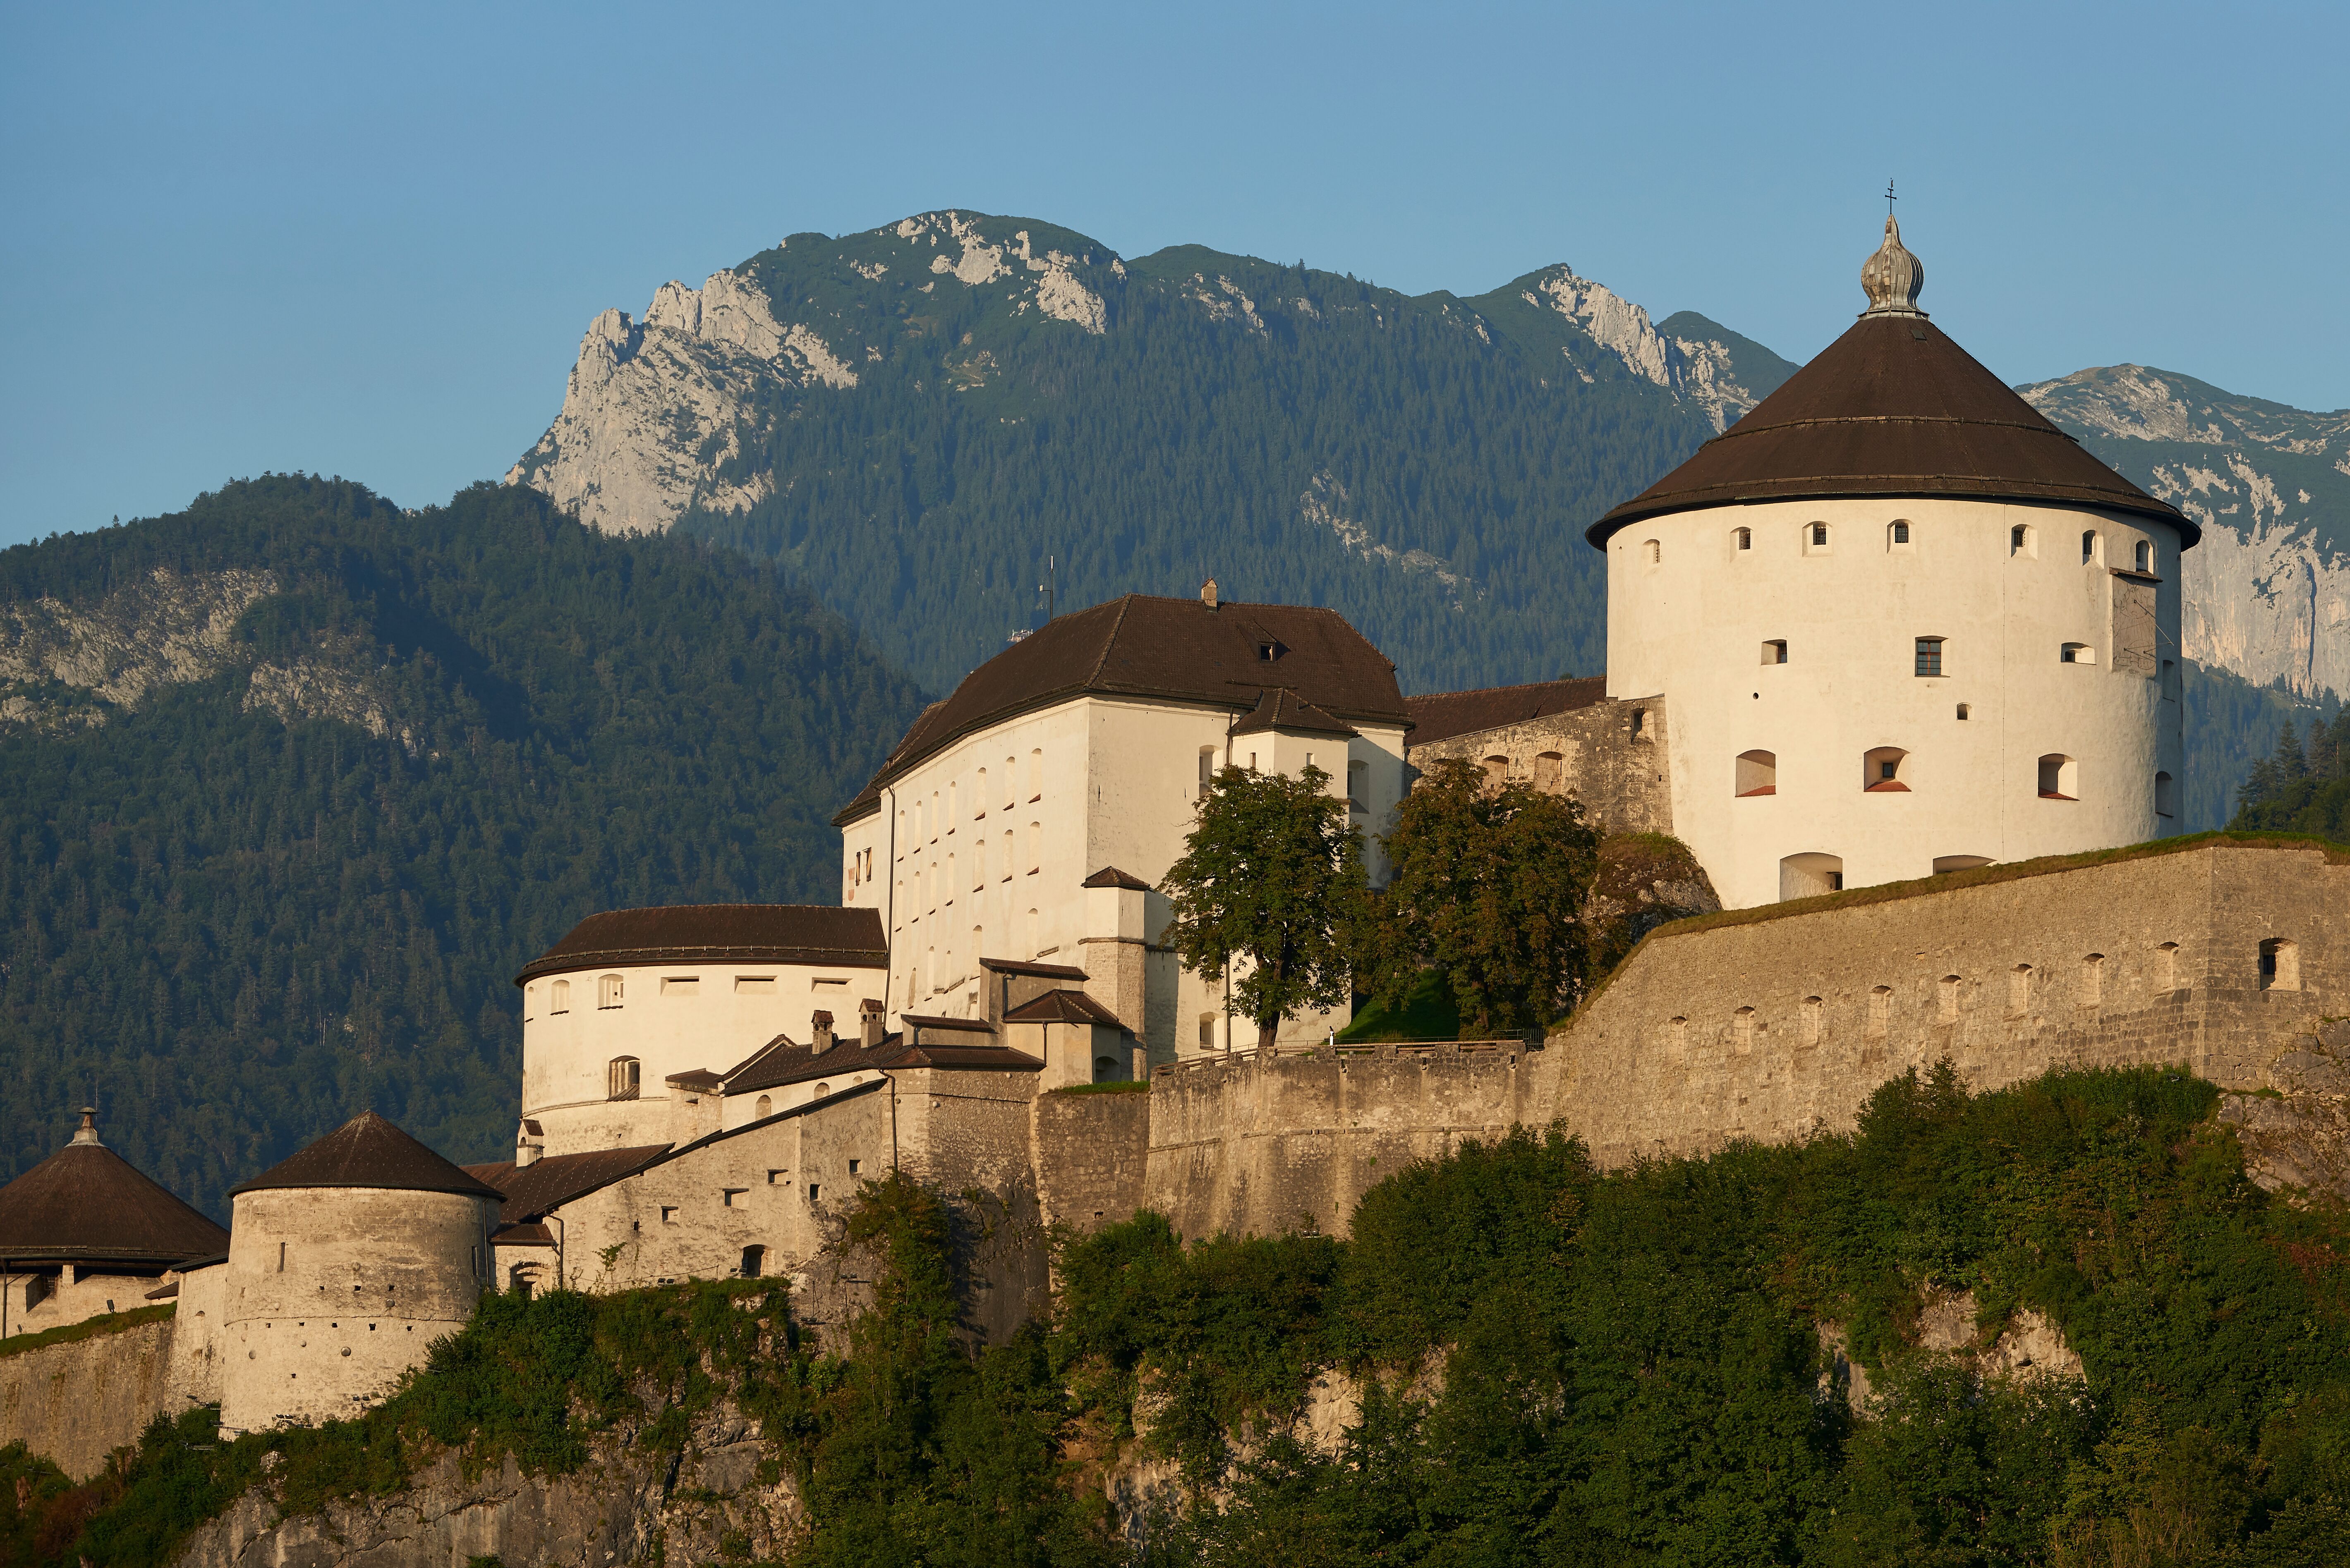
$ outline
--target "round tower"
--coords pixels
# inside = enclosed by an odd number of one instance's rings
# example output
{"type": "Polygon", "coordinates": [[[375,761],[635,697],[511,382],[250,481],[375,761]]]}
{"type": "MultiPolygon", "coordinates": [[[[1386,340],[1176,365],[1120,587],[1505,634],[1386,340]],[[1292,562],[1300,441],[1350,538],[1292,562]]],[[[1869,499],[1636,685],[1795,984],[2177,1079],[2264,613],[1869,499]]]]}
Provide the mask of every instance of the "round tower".
{"type": "Polygon", "coordinates": [[[232,1225],[222,1313],[222,1425],[231,1433],[352,1416],[391,1387],[401,1373],[423,1362],[432,1340],[456,1331],[469,1320],[492,1270],[491,1238],[502,1196],[370,1111],[232,1191],[232,1225]]]}
{"type": "Polygon", "coordinates": [[[1674,825],[1731,908],[2033,857],[2123,846],[2177,831],[2182,761],[2179,554],[2199,541],[2196,524],[2106,467],[1950,339],[1917,305],[1924,271],[1888,216],[1883,244],[1862,269],[1868,306],[1843,336],[1697,455],[1586,531],[1609,563],[1608,694],[1621,700],[1663,700],[1674,825]]]}

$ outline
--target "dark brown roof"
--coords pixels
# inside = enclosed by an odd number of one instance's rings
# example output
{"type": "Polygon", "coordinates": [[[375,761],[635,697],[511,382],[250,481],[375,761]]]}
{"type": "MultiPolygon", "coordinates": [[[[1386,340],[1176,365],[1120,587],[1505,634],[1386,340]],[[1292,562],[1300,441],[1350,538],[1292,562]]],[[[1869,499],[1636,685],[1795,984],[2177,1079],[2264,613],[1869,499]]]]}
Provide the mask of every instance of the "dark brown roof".
{"type": "Polygon", "coordinates": [[[265,1189],[347,1189],[358,1188],[456,1193],[497,1199],[504,1194],[447,1160],[376,1113],[368,1110],[265,1172],[230,1189],[232,1196],[265,1189]]]}
{"type": "Polygon", "coordinates": [[[672,1146],[664,1144],[544,1157],[525,1168],[504,1163],[465,1167],[466,1173],[504,1194],[500,1218],[503,1223],[515,1224],[536,1220],[564,1204],[645,1168],[665,1156],[672,1146]]]}
{"type": "Polygon", "coordinates": [[[1011,960],[982,958],[979,961],[982,967],[994,972],[1040,978],[1085,980],[1088,978],[1086,971],[1074,966],[1011,960]]]}
{"type": "Polygon", "coordinates": [[[101,1144],[90,1127],[90,1141],[71,1143],[0,1189],[0,1256],[14,1261],[109,1261],[169,1264],[226,1248],[228,1233],[101,1144]]]}
{"type": "Polygon", "coordinates": [[[725,1090],[729,1095],[768,1086],[782,1081],[781,1076],[813,1060],[814,1045],[796,1044],[785,1035],[780,1034],[723,1075],[725,1090]]]}
{"type": "Polygon", "coordinates": [[[702,1091],[718,1088],[723,1081],[719,1074],[707,1069],[692,1069],[665,1077],[665,1085],[702,1091]]]}
{"type": "Polygon", "coordinates": [[[2131,513],[2162,520],[2180,531],[2182,548],[2199,539],[2198,525],[2116,473],[2035,410],[1921,315],[1867,315],[1732,426],[1640,495],[1615,508],[1586,532],[1595,547],[1631,522],[1660,514],[1742,502],[1850,497],[1959,497],[2065,504],[2131,513]]]}
{"type": "Polygon", "coordinates": [[[556,1245],[554,1234],[544,1223],[528,1222],[525,1223],[502,1224],[494,1233],[492,1240],[494,1244],[512,1246],[553,1246],[556,1245]]]}
{"type": "Polygon", "coordinates": [[[1606,699],[1606,679],[1602,676],[1411,697],[1407,700],[1415,722],[1409,742],[1414,748],[1456,737],[1586,708],[1606,699]]]}
{"type": "Polygon", "coordinates": [[[1087,888],[1119,888],[1145,891],[1152,891],[1152,885],[1128,872],[1113,867],[1105,867],[1084,879],[1081,886],[1087,888]]]}
{"type": "Polygon", "coordinates": [[[589,915],[545,954],[531,962],[514,980],[517,986],[544,974],[609,966],[727,961],[793,963],[868,969],[887,969],[887,945],[878,909],[801,905],[713,904],[616,910],[589,915]]]}
{"type": "Polygon", "coordinates": [[[1227,732],[1232,736],[1272,732],[1354,737],[1359,732],[1285,689],[1271,689],[1260,697],[1254,708],[1227,732]]]}
{"type": "Polygon", "coordinates": [[[1336,612],[1314,607],[1225,603],[1213,611],[1197,600],[1130,595],[1054,619],[971,672],[951,696],[924,711],[863,792],[833,820],[841,826],[874,810],[882,786],[954,741],[1013,715],[1082,694],[1125,695],[1201,702],[1239,713],[1253,710],[1265,690],[1282,686],[1338,721],[1401,726],[1409,722],[1391,662],[1336,612]]]}
{"type": "MultiPolygon", "coordinates": [[[[730,1096],[877,1065],[855,1036],[839,1037],[829,1050],[817,1054],[812,1046],[790,1046],[763,1051],[726,1077],[724,1087],[730,1096]]],[[[887,1049],[897,1037],[888,1035],[874,1053],[887,1049]]]]}
{"type": "Polygon", "coordinates": [[[1121,1026],[1121,1020],[1099,1002],[1082,992],[1055,989],[1005,1013],[1005,1023],[1067,1023],[1121,1026]]]}

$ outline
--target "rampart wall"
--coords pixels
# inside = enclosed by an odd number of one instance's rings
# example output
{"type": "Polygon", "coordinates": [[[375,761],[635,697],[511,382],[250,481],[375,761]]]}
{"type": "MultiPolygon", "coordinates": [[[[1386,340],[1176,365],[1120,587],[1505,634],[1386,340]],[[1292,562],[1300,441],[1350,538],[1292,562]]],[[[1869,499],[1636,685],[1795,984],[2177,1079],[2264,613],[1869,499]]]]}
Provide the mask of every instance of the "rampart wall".
{"type": "Polygon", "coordinates": [[[1422,1046],[1321,1047],[1247,1053],[1160,1066],[1152,1078],[1143,1205],[1167,1214],[1180,1234],[1192,1239],[1222,1231],[1273,1233],[1313,1226],[1332,1234],[1347,1234],[1356,1204],[1368,1188],[1418,1158],[1440,1157],[1463,1138],[1500,1137],[1514,1123],[1538,1121],[1534,1085],[1543,1054],[1510,1041],[1422,1046]]]}
{"type": "Polygon", "coordinates": [[[2296,842],[2221,839],[2149,846],[2082,863],[1990,868],[1923,882],[1827,896],[1793,908],[1703,918],[1656,931],[1548,1043],[1556,1082],[1533,1119],[1560,1118],[1604,1162],[1706,1153],[1739,1137],[1779,1142],[1851,1127],[1865,1098],[1888,1078],[1948,1056],[1979,1091],[2058,1068],[2175,1063],[2227,1087],[2262,1086],[2269,1064],[2331,1014],[2350,1013],[2350,856],[2296,842]]]}
{"type": "Polygon", "coordinates": [[[170,1364],[174,1322],[169,1315],[111,1331],[0,1355],[0,1445],[21,1440],[33,1452],[51,1459],[73,1480],[85,1480],[102,1469],[112,1449],[133,1444],[158,1413],[175,1414],[170,1364]]]}
{"type": "Polygon", "coordinates": [[[1501,757],[1503,775],[1552,793],[1572,793],[1604,833],[1672,833],[1674,829],[1669,769],[1669,727],[1665,700],[1659,696],[1630,700],[1604,699],[1585,707],[1409,746],[1409,758],[1415,777],[1440,758],[1461,758],[1482,765],[1501,757]]]}

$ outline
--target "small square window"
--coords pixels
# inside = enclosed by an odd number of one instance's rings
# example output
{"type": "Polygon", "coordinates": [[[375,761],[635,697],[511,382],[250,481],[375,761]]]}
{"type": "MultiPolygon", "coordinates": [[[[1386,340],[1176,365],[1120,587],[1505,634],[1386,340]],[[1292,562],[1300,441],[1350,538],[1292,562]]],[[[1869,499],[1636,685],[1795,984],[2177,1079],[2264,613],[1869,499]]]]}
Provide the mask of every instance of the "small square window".
{"type": "Polygon", "coordinates": [[[660,1222],[664,1224],[673,1224],[677,1222],[676,1217],[679,1211],[676,1206],[662,1206],[660,1210],[660,1222]]]}
{"type": "Polygon", "coordinates": [[[807,1199],[812,1205],[819,1200],[820,1193],[819,1184],[810,1183],[807,1189],[807,1199]]]}
{"type": "Polygon", "coordinates": [[[847,1172],[851,1177],[855,1177],[860,1172],[861,1161],[856,1158],[852,1158],[847,1161],[847,1172]]]}

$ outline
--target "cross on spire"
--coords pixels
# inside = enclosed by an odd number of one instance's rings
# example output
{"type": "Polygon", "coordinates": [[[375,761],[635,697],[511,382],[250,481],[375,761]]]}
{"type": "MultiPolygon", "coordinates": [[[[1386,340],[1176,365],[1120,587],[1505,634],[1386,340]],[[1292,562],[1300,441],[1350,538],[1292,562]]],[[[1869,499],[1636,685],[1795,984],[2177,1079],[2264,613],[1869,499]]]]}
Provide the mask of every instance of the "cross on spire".
{"type": "Polygon", "coordinates": [[[1885,193],[1885,198],[1888,204],[1887,210],[1889,218],[1893,213],[1893,204],[1898,199],[1895,194],[1893,179],[1888,178],[1887,189],[1885,193]]]}

